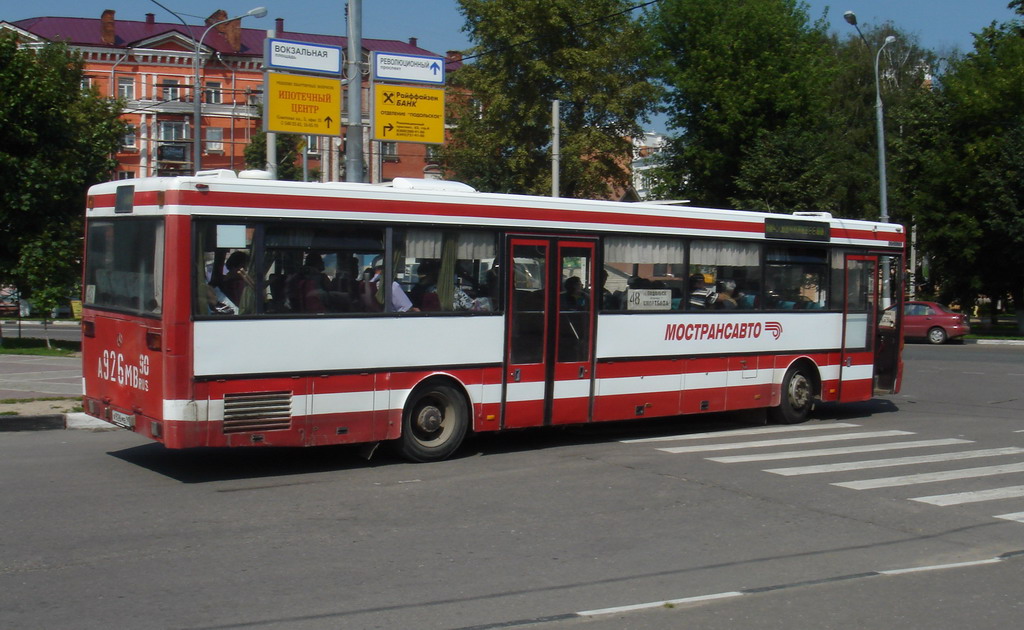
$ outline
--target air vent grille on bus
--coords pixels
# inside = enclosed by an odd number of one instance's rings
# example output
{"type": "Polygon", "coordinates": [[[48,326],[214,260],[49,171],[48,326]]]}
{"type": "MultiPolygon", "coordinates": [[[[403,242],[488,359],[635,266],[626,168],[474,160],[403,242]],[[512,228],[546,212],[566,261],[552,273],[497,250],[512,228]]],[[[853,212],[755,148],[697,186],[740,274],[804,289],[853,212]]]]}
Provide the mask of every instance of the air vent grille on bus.
{"type": "Polygon", "coordinates": [[[224,394],[224,414],[223,433],[229,433],[282,429],[289,429],[291,419],[291,392],[280,391],[238,394],[224,394]]]}

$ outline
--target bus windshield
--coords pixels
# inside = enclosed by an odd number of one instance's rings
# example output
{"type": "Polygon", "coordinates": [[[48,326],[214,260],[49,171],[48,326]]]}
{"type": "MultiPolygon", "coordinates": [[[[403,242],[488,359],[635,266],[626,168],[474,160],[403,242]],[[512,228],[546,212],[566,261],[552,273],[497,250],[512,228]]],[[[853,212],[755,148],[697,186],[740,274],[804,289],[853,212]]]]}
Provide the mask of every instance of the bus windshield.
{"type": "Polygon", "coordinates": [[[159,316],[162,310],[163,242],[163,222],[159,219],[92,220],[87,229],[87,246],[85,276],[85,303],[94,307],[129,312],[142,315],[159,316]]]}

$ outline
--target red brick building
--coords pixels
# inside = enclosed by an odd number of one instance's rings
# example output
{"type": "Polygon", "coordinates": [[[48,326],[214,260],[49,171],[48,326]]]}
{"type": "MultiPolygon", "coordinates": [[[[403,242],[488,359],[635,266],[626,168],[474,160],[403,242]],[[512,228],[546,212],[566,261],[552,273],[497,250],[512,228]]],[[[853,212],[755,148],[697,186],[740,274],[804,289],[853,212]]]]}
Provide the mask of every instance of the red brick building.
{"type": "MultiPolygon", "coordinates": [[[[245,28],[238,19],[214,27],[202,38],[208,26],[230,17],[221,10],[208,17],[204,26],[157,21],[154,13],[147,13],[143,21],[118,19],[111,9],[96,18],[41,17],[0,23],[0,32],[13,31],[24,46],[37,46],[49,41],[63,41],[84,57],[86,81],[103,95],[125,99],[124,118],[134,129],[125,139],[114,178],[192,173],[194,133],[200,132],[202,169],[245,169],[243,149],[260,127],[260,106],[263,100],[263,48],[268,29],[274,29],[276,38],[347,49],[346,37],[290,32],[280,18],[260,28],[245,28]],[[195,86],[196,40],[201,38],[199,87],[195,86]],[[198,125],[194,119],[195,98],[199,98],[201,115],[198,125]]],[[[363,82],[364,163],[368,180],[388,181],[396,177],[428,177],[439,172],[434,156],[435,144],[369,142],[368,83],[363,82]]],[[[346,113],[342,106],[342,126],[337,137],[309,136],[309,169],[325,182],[343,180],[346,113]]],[[[436,57],[435,53],[418,47],[414,38],[407,42],[362,38],[364,61],[373,51],[436,57]]],[[[459,66],[458,55],[449,61],[449,71],[459,66]]],[[[247,18],[243,25],[261,25],[259,20],[247,18]]]]}

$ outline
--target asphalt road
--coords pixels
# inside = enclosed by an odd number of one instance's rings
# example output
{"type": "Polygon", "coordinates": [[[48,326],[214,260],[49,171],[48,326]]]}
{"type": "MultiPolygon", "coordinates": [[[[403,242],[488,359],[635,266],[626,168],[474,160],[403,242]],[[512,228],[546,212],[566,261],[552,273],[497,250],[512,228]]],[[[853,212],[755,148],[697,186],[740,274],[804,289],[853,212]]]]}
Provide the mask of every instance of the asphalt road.
{"type": "Polygon", "coordinates": [[[424,465],[407,464],[383,452],[367,463],[350,448],[169,451],[129,433],[65,431],[0,433],[0,526],[4,533],[0,563],[0,628],[336,628],[755,629],[908,627],[951,630],[1019,627],[1024,620],[1020,577],[1024,566],[1024,498],[1017,492],[1024,487],[1024,347],[911,345],[907,348],[904,392],[887,399],[819,409],[813,421],[792,427],[763,427],[756,416],[713,416],[478,437],[453,461],[424,465]],[[999,489],[1009,498],[981,500],[999,489]]]}

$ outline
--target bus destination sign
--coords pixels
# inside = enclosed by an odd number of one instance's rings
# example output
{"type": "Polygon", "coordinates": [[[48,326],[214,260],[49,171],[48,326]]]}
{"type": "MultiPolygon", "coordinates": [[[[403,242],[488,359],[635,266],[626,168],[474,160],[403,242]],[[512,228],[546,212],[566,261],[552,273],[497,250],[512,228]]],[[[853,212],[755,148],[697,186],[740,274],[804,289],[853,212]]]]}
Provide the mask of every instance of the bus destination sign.
{"type": "Polygon", "coordinates": [[[800,220],[765,217],[765,238],[777,239],[829,242],[830,238],[830,223],[822,221],[800,220]]]}

